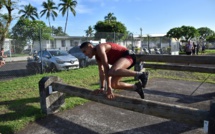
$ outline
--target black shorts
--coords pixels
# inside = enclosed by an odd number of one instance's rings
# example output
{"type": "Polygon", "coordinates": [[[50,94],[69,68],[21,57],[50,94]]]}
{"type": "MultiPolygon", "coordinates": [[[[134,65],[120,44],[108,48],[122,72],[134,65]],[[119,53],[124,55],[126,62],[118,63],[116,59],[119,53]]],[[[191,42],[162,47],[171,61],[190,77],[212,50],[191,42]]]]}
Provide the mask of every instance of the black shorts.
{"type": "Polygon", "coordinates": [[[123,57],[130,56],[132,58],[133,62],[127,69],[129,69],[133,67],[136,63],[136,57],[134,53],[133,52],[129,52],[129,50],[127,50],[123,55],[123,57]]]}

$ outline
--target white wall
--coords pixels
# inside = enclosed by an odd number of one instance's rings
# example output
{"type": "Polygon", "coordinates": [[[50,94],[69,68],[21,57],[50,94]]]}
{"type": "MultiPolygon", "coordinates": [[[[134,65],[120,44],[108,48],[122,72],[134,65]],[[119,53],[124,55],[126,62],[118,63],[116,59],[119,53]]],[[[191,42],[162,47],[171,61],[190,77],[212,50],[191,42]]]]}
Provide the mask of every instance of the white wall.
{"type": "MultiPolygon", "coordinates": [[[[49,40],[42,40],[41,43],[42,50],[46,49],[50,49],[51,48],[51,44],[49,40]]],[[[40,45],[39,41],[34,41],[33,44],[33,50],[35,50],[39,51],[40,49],[40,45]]]]}

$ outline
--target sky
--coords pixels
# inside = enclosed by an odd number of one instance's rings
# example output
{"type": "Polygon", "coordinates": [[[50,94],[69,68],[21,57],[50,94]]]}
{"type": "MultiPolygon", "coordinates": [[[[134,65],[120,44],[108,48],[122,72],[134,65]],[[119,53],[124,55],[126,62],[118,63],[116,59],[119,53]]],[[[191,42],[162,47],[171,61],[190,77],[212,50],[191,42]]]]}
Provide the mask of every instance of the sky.
{"type": "MultiPolygon", "coordinates": [[[[67,33],[71,36],[87,36],[85,31],[90,26],[94,27],[95,24],[99,21],[104,21],[104,17],[109,13],[113,13],[119,22],[123,23],[127,29],[127,31],[131,32],[135,35],[140,35],[140,28],[142,28],[142,34],[165,34],[172,28],[177,27],[181,27],[182,25],[195,27],[196,29],[202,27],[207,27],[214,31],[215,31],[215,7],[215,0],[77,0],[76,13],[75,17],[71,12],[69,15],[67,27],[67,33]]],[[[43,9],[42,2],[48,0],[19,0],[19,5],[28,5],[29,3],[33,6],[37,8],[38,14],[43,9]]],[[[63,17],[61,13],[57,11],[58,15],[54,22],[51,18],[51,25],[56,27],[60,26],[64,29],[65,24],[66,20],[66,16],[63,17]]],[[[14,10],[14,15],[18,17],[12,22],[11,27],[15,25],[19,17],[18,10],[14,10]]],[[[49,25],[45,15],[39,19],[43,21],[48,25],[49,25]]],[[[59,0],[53,0],[57,5],[62,2],[59,0]]],[[[3,8],[1,11],[3,13],[7,11],[3,8]]],[[[19,7],[19,9],[23,9],[23,7],[19,7]]]]}

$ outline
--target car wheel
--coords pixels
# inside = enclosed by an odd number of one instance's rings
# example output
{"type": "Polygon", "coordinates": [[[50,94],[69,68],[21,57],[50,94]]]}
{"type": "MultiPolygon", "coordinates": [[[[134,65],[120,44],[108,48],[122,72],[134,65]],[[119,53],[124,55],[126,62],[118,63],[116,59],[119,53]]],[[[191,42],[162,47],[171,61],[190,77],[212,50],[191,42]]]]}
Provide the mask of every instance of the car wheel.
{"type": "Polygon", "coordinates": [[[50,68],[50,72],[57,72],[57,68],[55,64],[53,63],[51,63],[50,68]]]}
{"type": "Polygon", "coordinates": [[[82,68],[87,66],[87,62],[86,59],[81,59],[79,62],[79,67],[82,68]]]}

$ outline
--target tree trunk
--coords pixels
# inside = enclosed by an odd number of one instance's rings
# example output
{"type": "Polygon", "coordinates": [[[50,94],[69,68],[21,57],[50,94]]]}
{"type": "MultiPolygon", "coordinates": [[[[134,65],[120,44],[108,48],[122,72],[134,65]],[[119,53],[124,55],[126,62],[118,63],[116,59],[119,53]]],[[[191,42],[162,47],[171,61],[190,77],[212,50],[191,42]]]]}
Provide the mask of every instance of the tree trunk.
{"type": "Polygon", "coordinates": [[[8,29],[12,20],[12,11],[15,9],[12,8],[12,4],[10,3],[12,3],[10,0],[6,3],[4,3],[6,8],[8,12],[8,17],[7,22],[4,28],[2,29],[4,29],[2,35],[1,33],[0,41],[0,45],[2,49],[4,46],[4,41],[8,32],[8,29]]]}
{"type": "Polygon", "coordinates": [[[2,34],[0,41],[0,48],[3,48],[4,44],[5,36],[4,38],[2,34]]]}
{"type": "Polygon", "coordinates": [[[64,33],[66,33],[67,23],[68,19],[68,15],[69,9],[67,9],[67,14],[65,26],[64,33]]]}

